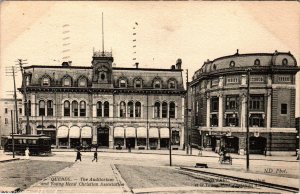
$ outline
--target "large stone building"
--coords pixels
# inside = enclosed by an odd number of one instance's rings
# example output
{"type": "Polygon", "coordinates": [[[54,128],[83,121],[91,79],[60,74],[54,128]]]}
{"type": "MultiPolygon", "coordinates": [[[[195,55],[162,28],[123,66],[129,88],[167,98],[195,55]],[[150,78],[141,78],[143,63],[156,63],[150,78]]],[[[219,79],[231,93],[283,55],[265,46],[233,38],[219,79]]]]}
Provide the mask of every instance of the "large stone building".
{"type": "MultiPolygon", "coordinates": [[[[93,52],[92,66],[74,66],[69,62],[65,62],[60,66],[46,66],[36,65],[25,67],[25,81],[29,107],[29,123],[32,134],[44,133],[52,136],[53,144],[59,147],[73,147],[79,144],[95,144],[106,147],[113,148],[119,145],[124,148],[130,144],[130,147],[140,149],[159,149],[168,148],[169,140],[168,120],[170,116],[172,132],[171,133],[173,148],[183,148],[184,138],[184,99],[185,91],[183,86],[181,60],[167,69],[138,68],[138,63],[135,68],[112,67],[113,58],[110,52],[93,52]]],[[[26,120],[24,115],[21,129],[25,130],[26,120]]],[[[24,94],[24,86],[19,90],[24,94]]]]}
{"type": "Polygon", "coordinates": [[[193,107],[192,119],[193,127],[198,129],[202,136],[203,142],[203,146],[218,152],[221,146],[225,146],[229,151],[244,154],[245,149],[246,125],[247,74],[246,69],[251,68],[250,83],[249,121],[250,131],[250,153],[265,153],[270,154],[274,151],[295,151],[296,140],[295,117],[295,75],[299,70],[295,58],[290,52],[284,53],[275,51],[274,53],[238,54],[221,57],[212,61],[208,60],[200,69],[196,71],[191,82],[193,107]]]}
{"type": "MultiPolygon", "coordinates": [[[[0,101],[0,143],[1,141],[0,145],[2,145],[1,137],[4,136],[10,135],[12,132],[12,127],[13,127],[14,133],[18,133],[17,128],[15,121],[16,119],[15,104],[15,100],[12,98],[1,98],[0,101]],[[11,111],[13,111],[13,120],[15,124],[12,126],[11,111]]],[[[17,99],[18,116],[19,114],[20,116],[23,112],[22,105],[22,101],[21,99],[17,99]]],[[[19,116],[19,124],[21,120],[21,119],[19,116]]]]}

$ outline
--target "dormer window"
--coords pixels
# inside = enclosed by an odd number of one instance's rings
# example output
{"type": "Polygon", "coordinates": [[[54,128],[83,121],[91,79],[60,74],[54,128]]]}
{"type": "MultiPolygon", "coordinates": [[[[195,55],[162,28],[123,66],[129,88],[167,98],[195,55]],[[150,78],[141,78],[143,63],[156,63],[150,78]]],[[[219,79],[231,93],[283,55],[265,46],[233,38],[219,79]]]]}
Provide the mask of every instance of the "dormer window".
{"type": "Polygon", "coordinates": [[[126,80],[122,79],[121,79],[119,83],[119,85],[121,88],[125,88],[126,86],[126,80]]]}
{"type": "Polygon", "coordinates": [[[63,86],[71,86],[71,79],[72,78],[68,77],[64,79],[63,82],[63,86]]]}
{"type": "Polygon", "coordinates": [[[49,78],[45,77],[42,79],[42,86],[50,86],[50,82],[49,78]]]}
{"type": "Polygon", "coordinates": [[[78,84],[79,87],[86,87],[87,85],[87,80],[84,78],[80,78],[78,84]]]}
{"type": "Polygon", "coordinates": [[[142,88],[142,82],[139,78],[138,80],[135,80],[135,88],[142,88]]]}
{"type": "Polygon", "coordinates": [[[157,89],[161,88],[161,82],[159,80],[155,80],[154,84],[154,88],[157,89]]]}
{"type": "Polygon", "coordinates": [[[233,61],[231,61],[229,65],[231,67],[235,67],[235,62],[233,61]]]}
{"type": "Polygon", "coordinates": [[[260,60],[258,59],[257,58],[254,62],[254,63],[255,66],[259,66],[260,64],[260,60]]]}
{"type": "Polygon", "coordinates": [[[172,81],[169,81],[169,89],[175,89],[176,88],[176,84],[174,80],[170,80],[172,81]]]}
{"type": "Polygon", "coordinates": [[[288,61],[285,57],[282,61],[282,65],[284,66],[288,65],[288,61]]]}

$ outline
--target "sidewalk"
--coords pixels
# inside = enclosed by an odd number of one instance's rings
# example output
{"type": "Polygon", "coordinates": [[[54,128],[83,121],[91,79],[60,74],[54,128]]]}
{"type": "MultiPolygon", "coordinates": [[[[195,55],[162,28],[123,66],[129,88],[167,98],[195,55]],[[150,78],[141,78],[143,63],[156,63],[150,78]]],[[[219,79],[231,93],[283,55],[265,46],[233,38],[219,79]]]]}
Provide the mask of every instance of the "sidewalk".
{"type": "Polygon", "coordinates": [[[15,155],[15,157],[14,159],[12,154],[10,154],[8,155],[0,151],[0,163],[5,162],[14,161],[15,160],[19,160],[20,158],[19,157],[15,155]]]}
{"type": "MultiPolygon", "coordinates": [[[[300,162],[296,160],[296,156],[288,155],[279,156],[275,156],[255,155],[252,154],[249,156],[250,160],[262,160],[277,161],[296,162],[300,162]]],[[[169,155],[169,150],[137,150],[133,149],[132,148],[131,153],[138,154],[154,154],[165,155],[169,155]]],[[[199,150],[193,149],[192,155],[187,155],[185,150],[172,150],[172,155],[191,156],[198,156],[199,150]]],[[[98,152],[119,153],[128,153],[128,149],[119,150],[113,149],[102,148],[98,149],[98,152]]],[[[202,156],[198,157],[219,157],[219,154],[216,153],[212,151],[202,151],[202,156]]],[[[230,154],[233,159],[246,159],[246,155],[240,155],[232,153],[230,154]]],[[[75,152],[75,150],[73,149],[52,149],[53,152],[75,152]]],[[[95,152],[95,149],[90,150],[95,152]]]]}

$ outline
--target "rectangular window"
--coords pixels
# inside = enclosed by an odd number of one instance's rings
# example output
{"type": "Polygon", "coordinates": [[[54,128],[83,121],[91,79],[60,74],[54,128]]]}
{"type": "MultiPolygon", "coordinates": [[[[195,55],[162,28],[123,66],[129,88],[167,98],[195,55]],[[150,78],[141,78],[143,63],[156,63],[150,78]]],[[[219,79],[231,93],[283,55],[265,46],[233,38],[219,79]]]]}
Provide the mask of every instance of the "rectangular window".
{"type": "Polygon", "coordinates": [[[237,115],[238,114],[226,114],[226,126],[233,127],[238,126],[238,122],[239,122],[237,115]]]}
{"type": "Polygon", "coordinates": [[[291,77],[288,75],[284,76],[279,76],[278,81],[281,82],[287,82],[287,83],[291,82],[291,77]]]}
{"type": "Polygon", "coordinates": [[[180,140],[179,131],[172,131],[172,145],[180,145],[180,140]]]}
{"type": "Polygon", "coordinates": [[[256,95],[254,96],[250,96],[250,110],[263,111],[264,109],[264,96],[260,95],[256,95]]]}
{"type": "Polygon", "coordinates": [[[219,98],[217,97],[212,97],[211,100],[211,112],[218,112],[219,106],[219,98]]]}
{"type": "Polygon", "coordinates": [[[8,118],[5,118],[5,124],[8,124],[8,118]]]}
{"type": "Polygon", "coordinates": [[[264,82],[263,76],[250,76],[250,82],[256,83],[260,83],[264,82]]]}
{"type": "Polygon", "coordinates": [[[218,115],[216,114],[211,114],[211,126],[213,127],[217,127],[218,125],[218,115]]]}
{"type": "Polygon", "coordinates": [[[22,114],[22,108],[19,108],[19,113],[22,114]]]}
{"type": "Polygon", "coordinates": [[[240,82],[239,81],[238,77],[228,77],[226,82],[228,83],[226,84],[232,84],[240,82]]]}
{"type": "Polygon", "coordinates": [[[226,110],[237,110],[239,106],[239,96],[237,95],[233,95],[235,96],[226,96],[226,110]]]}
{"type": "Polygon", "coordinates": [[[249,126],[252,127],[264,127],[264,120],[262,114],[251,114],[249,118],[249,126]]]}
{"type": "Polygon", "coordinates": [[[5,114],[9,113],[8,112],[8,108],[5,108],[5,114]]]}
{"type": "Polygon", "coordinates": [[[168,111],[167,104],[166,106],[162,106],[162,118],[167,118],[167,109],[168,111]]]}
{"type": "Polygon", "coordinates": [[[287,114],[287,104],[281,104],[281,114],[287,114]]]}

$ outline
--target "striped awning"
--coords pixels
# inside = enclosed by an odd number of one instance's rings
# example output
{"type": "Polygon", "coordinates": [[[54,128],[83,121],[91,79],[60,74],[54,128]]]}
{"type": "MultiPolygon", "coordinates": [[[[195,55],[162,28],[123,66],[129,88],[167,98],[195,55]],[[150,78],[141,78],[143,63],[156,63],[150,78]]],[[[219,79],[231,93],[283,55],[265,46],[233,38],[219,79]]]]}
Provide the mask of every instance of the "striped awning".
{"type": "Polygon", "coordinates": [[[159,138],[159,135],[158,128],[150,128],[149,131],[149,138],[159,138]]]}
{"type": "Polygon", "coordinates": [[[124,128],[122,127],[115,127],[114,130],[114,138],[124,138],[124,128]]]}
{"type": "Polygon", "coordinates": [[[67,138],[68,136],[69,128],[66,126],[60,126],[57,131],[57,138],[67,138]]]}
{"type": "Polygon", "coordinates": [[[137,138],[147,138],[147,129],[144,127],[138,127],[137,130],[137,138]]]}
{"type": "Polygon", "coordinates": [[[169,128],[161,128],[160,131],[160,138],[169,138],[169,128]]]}
{"type": "Polygon", "coordinates": [[[72,126],[71,128],[70,126],[69,134],[69,138],[80,138],[80,128],[77,126],[72,126]]]}
{"type": "Polygon", "coordinates": [[[134,127],[128,127],[124,130],[126,130],[126,138],[136,138],[136,134],[135,129],[134,127]]]}
{"type": "Polygon", "coordinates": [[[91,138],[92,136],[92,128],[89,126],[84,126],[83,128],[82,126],[81,133],[81,138],[91,138]]]}

